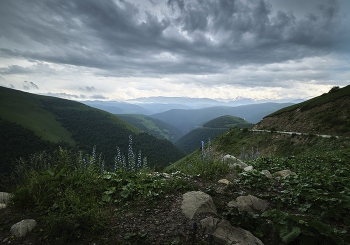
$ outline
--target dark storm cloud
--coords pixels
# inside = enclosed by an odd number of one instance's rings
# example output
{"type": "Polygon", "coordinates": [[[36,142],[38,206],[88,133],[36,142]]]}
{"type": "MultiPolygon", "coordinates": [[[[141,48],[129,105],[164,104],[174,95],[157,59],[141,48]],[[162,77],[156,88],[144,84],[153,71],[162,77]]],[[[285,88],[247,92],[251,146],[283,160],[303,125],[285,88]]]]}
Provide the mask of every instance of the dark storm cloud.
{"type": "Polygon", "coordinates": [[[36,84],[30,81],[31,82],[25,81],[23,83],[23,89],[26,90],[36,89],[38,90],[39,88],[36,84]]]}
{"type": "Polygon", "coordinates": [[[41,93],[41,95],[51,96],[56,97],[62,98],[75,100],[76,99],[108,99],[108,98],[102,95],[95,95],[89,96],[81,94],[80,95],[64,93],[54,93],[48,92],[50,93],[41,93]]]}
{"type": "Polygon", "coordinates": [[[9,85],[5,84],[0,84],[0,86],[6,87],[9,88],[15,89],[15,86],[12,84],[7,84],[9,85]]]}
{"type": "Polygon", "coordinates": [[[89,96],[91,100],[92,99],[108,99],[108,98],[102,95],[92,95],[94,96],[89,96]]]}
{"type": "MultiPolygon", "coordinates": [[[[80,96],[72,94],[62,93],[54,93],[50,92],[48,93],[41,93],[41,95],[51,96],[56,97],[70,99],[79,99],[81,98],[81,94],[80,96]]],[[[85,96],[84,97],[85,99],[85,96]]]]}
{"type": "MultiPolygon", "coordinates": [[[[280,10],[273,14],[273,5],[263,0],[244,1],[240,0],[212,0],[202,1],[168,0],[165,6],[173,14],[156,16],[150,11],[128,1],[62,0],[0,1],[0,23],[1,35],[23,47],[22,49],[0,46],[0,56],[11,57],[96,68],[101,69],[96,73],[103,76],[149,76],[169,74],[204,74],[225,72],[229,68],[245,65],[258,64],[266,64],[324,55],[332,52],[333,45],[344,40],[338,40],[333,27],[342,19],[338,14],[338,2],[330,1],[328,5],[320,5],[302,18],[297,18],[293,13],[280,10]]],[[[15,67],[0,68],[0,74],[25,72],[15,67]]]]}
{"type": "Polygon", "coordinates": [[[4,75],[19,74],[28,74],[32,72],[30,69],[25,68],[21,66],[15,65],[11,65],[6,68],[0,68],[0,74],[4,75]]]}

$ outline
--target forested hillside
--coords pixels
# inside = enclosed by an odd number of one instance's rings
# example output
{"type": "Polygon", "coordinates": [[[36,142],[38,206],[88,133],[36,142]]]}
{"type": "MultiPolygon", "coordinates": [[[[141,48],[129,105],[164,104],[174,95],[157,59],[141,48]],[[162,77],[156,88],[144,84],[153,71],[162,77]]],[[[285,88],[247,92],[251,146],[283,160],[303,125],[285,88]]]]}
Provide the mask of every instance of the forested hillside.
{"type": "Polygon", "coordinates": [[[169,124],[157,119],[149,117],[149,116],[138,114],[118,114],[117,116],[122,119],[136,127],[155,136],[160,139],[166,139],[172,141],[170,142],[174,142],[181,137],[181,133],[180,130],[169,124]]]}
{"type": "Polygon", "coordinates": [[[227,128],[227,129],[235,127],[240,128],[249,127],[249,128],[253,126],[255,124],[250,123],[247,121],[241,118],[228,115],[226,115],[211,120],[202,125],[204,126],[202,127],[213,128],[227,128]]]}
{"type": "Polygon", "coordinates": [[[0,157],[0,173],[2,174],[11,172],[14,168],[13,160],[20,157],[27,158],[31,155],[40,151],[47,151],[49,152],[57,149],[60,144],[63,147],[68,147],[70,144],[62,142],[58,143],[55,143],[45,140],[38,136],[33,133],[33,131],[29,130],[18,124],[9,122],[4,120],[0,118],[0,157]]]}
{"type": "Polygon", "coordinates": [[[185,135],[175,142],[175,145],[189,154],[201,147],[201,141],[207,142],[209,139],[213,139],[223,133],[232,128],[246,128],[244,127],[250,128],[254,125],[250,123],[241,118],[236,117],[227,115],[210,120],[201,126],[191,131],[185,135]]]}
{"type": "Polygon", "coordinates": [[[15,160],[43,150],[50,151],[57,150],[59,145],[66,148],[77,152],[79,150],[85,153],[91,153],[94,146],[96,146],[96,154],[102,153],[102,157],[105,161],[107,166],[113,164],[117,151],[116,147],[119,147],[123,155],[128,155],[128,149],[129,137],[131,134],[133,141],[133,147],[135,154],[142,153],[142,157],[147,157],[149,166],[159,165],[160,166],[166,166],[184,157],[185,153],[167,140],[161,140],[152,135],[145,133],[114,115],[85,105],[77,102],[51,97],[36,95],[6,88],[0,87],[0,97],[1,137],[1,161],[0,166],[5,169],[9,170],[8,166],[13,165],[15,160]]]}
{"type": "MultiPolygon", "coordinates": [[[[107,113],[103,113],[98,110],[78,110],[65,106],[61,107],[62,99],[52,99],[44,102],[45,108],[56,116],[58,121],[62,123],[62,126],[68,129],[68,131],[72,133],[72,137],[77,143],[78,141],[79,148],[85,151],[91,151],[93,146],[96,145],[98,153],[102,152],[107,162],[112,163],[115,155],[116,155],[116,148],[118,145],[124,155],[127,155],[128,143],[128,139],[129,135],[132,135],[133,141],[133,147],[134,151],[138,152],[141,150],[143,156],[147,156],[149,162],[151,166],[156,165],[160,165],[165,166],[184,156],[183,152],[175,147],[169,140],[161,140],[147,133],[141,132],[133,132],[127,129],[124,124],[116,124],[113,120],[115,116],[107,113]]],[[[64,101],[64,103],[70,103],[70,101],[64,101]]]]}

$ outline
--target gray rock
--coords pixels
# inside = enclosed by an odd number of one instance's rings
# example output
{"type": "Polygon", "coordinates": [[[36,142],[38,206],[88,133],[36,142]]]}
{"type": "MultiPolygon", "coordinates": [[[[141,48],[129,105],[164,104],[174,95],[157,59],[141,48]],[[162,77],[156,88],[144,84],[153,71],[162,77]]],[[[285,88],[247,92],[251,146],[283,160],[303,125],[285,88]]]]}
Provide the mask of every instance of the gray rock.
{"type": "Polygon", "coordinates": [[[13,225],[10,230],[11,234],[17,237],[22,237],[26,235],[29,232],[36,226],[37,222],[33,219],[25,219],[13,225]]]}
{"type": "Polygon", "coordinates": [[[272,177],[271,173],[267,170],[263,170],[260,172],[266,176],[266,177],[271,178],[272,178],[272,177]]]}
{"type": "Polygon", "coordinates": [[[183,195],[183,199],[181,207],[182,211],[188,219],[192,219],[193,218],[195,214],[204,213],[212,213],[217,214],[217,210],[210,195],[200,191],[192,191],[184,194],[183,195]]]}
{"type": "Polygon", "coordinates": [[[6,208],[6,204],[0,203],[0,209],[6,208]]]}
{"type": "Polygon", "coordinates": [[[221,220],[213,234],[216,244],[239,245],[263,245],[262,241],[257,238],[250,232],[240,228],[236,228],[231,225],[229,221],[225,220],[221,220]]]}
{"type": "Polygon", "coordinates": [[[291,174],[292,175],[296,175],[296,173],[289,170],[281,170],[283,171],[279,171],[273,174],[275,176],[285,177],[286,176],[291,174]]]}
{"type": "Polygon", "coordinates": [[[223,162],[229,164],[229,167],[232,168],[233,168],[238,165],[239,167],[243,169],[244,168],[248,166],[248,165],[243,162],[239,159],[235,158],[235,157],[228,154],[229,155],[224,156],[223,158],[223,162]]]}
{"type": "Polygon", "coordinates": [[[6,204],[8,203],[11,196],[12,195],[6,192],[0,192],[0,203],[6,204]]]}
{"type": "Polygon", "coordinates": [[[227,206],[231,208],[235,207],[236,208],[240,211],[254,212],[257,211],[264,212],[267,208],[269,204],[267,201],[253,196],[251,195],[247,195],[249,196],[241,196],[236,198],[236,200],[229,202],[227,206]]]}
{"type": "Polygon", "coordinates": [[[206,217],[208,218],[203,219],[200,221],[202,228],[203,229],[205,234],[213,234],[215,231],[220,220],[216,218],[210,217],[206,217]]]}
{"type": "Polygon", "coordinates": [[[253,167],[251,166],[247,166],[249,167],[245,167],[243,170],[247,172],[248,171],[252,171],[253,169],[253,167]]]}

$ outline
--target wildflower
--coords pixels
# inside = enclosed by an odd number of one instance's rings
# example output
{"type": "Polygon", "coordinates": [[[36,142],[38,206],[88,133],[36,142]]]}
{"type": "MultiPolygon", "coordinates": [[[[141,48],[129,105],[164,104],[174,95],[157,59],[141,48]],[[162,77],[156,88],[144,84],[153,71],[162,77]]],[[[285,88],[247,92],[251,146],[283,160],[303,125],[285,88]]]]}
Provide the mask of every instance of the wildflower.
{"type": "Polygon", "coordinates": [[[203,162],[205,159],[205,154],[204,143],[205,142],[201,141],[202,147],[202,152],[203,162]]]}

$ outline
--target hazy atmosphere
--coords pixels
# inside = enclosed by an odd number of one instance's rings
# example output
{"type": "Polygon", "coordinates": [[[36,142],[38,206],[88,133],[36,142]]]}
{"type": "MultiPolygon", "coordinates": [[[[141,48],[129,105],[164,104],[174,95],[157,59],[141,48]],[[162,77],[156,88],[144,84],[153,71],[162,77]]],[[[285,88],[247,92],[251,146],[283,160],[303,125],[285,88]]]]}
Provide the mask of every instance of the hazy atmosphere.
{"type": "Polygon", "coordinates": [[[206,0],[149,0],[117,1],[73,0],[69,1],[55,0],[17,0],[13,1],[0,1],[0,85],[34,93],[76,100],[124,100],[155,96],[205,98],[218,99],[226,101],[248,98],[256,100],[264,100],[310,98],[326,92],[333,86],[337,85],[341,87],[349,84],[350,22],[350,1],[322,0],[249,0],[206,0]]]}

